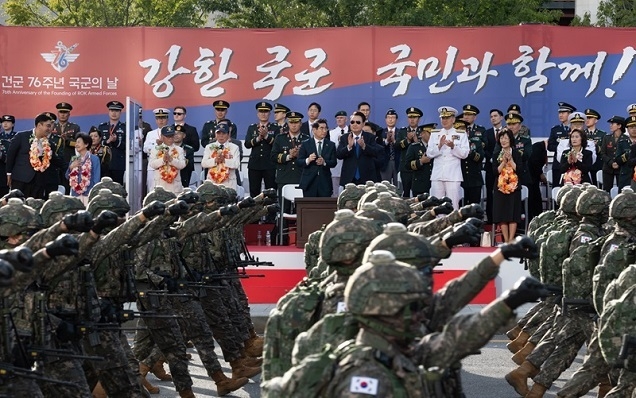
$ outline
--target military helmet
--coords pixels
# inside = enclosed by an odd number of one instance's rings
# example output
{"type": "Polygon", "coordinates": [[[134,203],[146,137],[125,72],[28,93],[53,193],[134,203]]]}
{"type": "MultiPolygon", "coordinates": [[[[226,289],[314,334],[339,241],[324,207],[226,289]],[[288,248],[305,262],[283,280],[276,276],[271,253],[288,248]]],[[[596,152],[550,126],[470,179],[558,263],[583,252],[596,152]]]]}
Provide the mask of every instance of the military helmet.
{"type": "Polygon", "coordinates": [[[397,194],[397,187],[388,181],[386,180],[384,180],[380,183],[386,186],[390,192],[397,194]]]}
{"type": "Polygon", "coordinates": [[[54,191],[49,194],[49,199],[44,204],[40,210],[41,219],[45,227],[49,227],[63,218],[67,214],[86,209],[84,205],[79,198],[65,195],[57,191],[54,191]]]}
{"type": "Polygon", "coordinates": [[[408,222],[408,218],[411,212],[410,206],[402,198],[395,197],[388,192],[380,192],[377,199],[373,201],[379,208],[387,211],[393,214],[396,220],[406,225],[408,222]]]}
{"type": "Polygon", "coordinates": [[[560,206],[563,196],[572,189],[573,189],[575,185],[570,182],[569,182],[565,184],[559,189],[555,198],[557,204],[560,206]]]}
{"type": "Polygon", "coordinates": [[[209,180],[205,180],[197,189],[196,192],[199,193],[200,200],[202,203],[206,203],[218,200],[219,198],[226,199],[226,194],[221,185],[216,184],[209,180]]]}
{"type": "Polygon", "coordinates": [[[631,264],[621,272],[619,276],[615,279],[610,282],[604,294],[603,299],[604,304],[607,305],[610,300],[619,299],[627,290],[636,285],[636,264],[631,264]]]}
{"type": "Polygon", "coordinates": [[[102,177],[100,181],[93,187],[89,193],[88,200],[89,202],[98,194],[100,190],[104,188],[109,189],[113,193],[119,195],[124,198],[127,198],[127,192],[124,186],[114,181],[109,177],[102,177]]]}
{"type": "Polygon", "coordinates": [[[610,195],[605,191],[592,186],[590,186],[583,191],[577,200],[576,205],[576,211],[579,215],[584,216],[601,214],[608,209],[611,201],[610,195]]]}
{"type": "Polygon", "coordinates": [[[437,257],[433,256],[434,249],[431,243],[423,236],[415,233],[409,232],[402,223],[393,222],[386,225],[382,234],[373,239],[367,247],[362,260],[363,263],[368,262],[371,255],[374,251],[381,250],[390,251],[398,261],[401,261],[422,270],[426,268],[427,275],[430,276],[432,269],[437,263],[437,257]]]}
{"type": "Polygon", "coordinates": [[[382,228],[374,221],[370,219],[362,217],[356,217],[351,210],[346,209],[336,211],[334,220],[328,224],[323,233],[320,240],[320,256],[331,266],[340,266],[350,268],[356,267],[361,259],[365,248],[374,238],[382,232],[382,228]]]}
{"type": "Polygon", "coordinates": [[[384,224],[395,222],[395,218],[392,213],[382,209],[379,209],[375,203],[367,202],[362,205],[359,211],[355,213],[355,215],[372,219],[380,222],[384,224]]]}
{"type": "Polygon", "coordinates": [[[358,209],[361,209],[361,206],[365,203],[369,203],[375,201],[380,193],[384,192],[388,193],[388,188],[381,184],[377,184],[366,188],[364,193],[360,199],[358,203],[358,209]]]}
{"type": "Polygon", "coordinates": [[[575,186],[563,195],[561,199],[559,209],[563,212],[567,214],[576,214],[576,204],[579,197],[583,191],[581,187],[575,186]]]}
{"type": "Polygon", "coordinates": [[[222,186],[222,188],[225,194],[226,199],[228,203],[235,203],[237,202],[238,194],[236,190],[234,188],[226,186],[222,186]]]}
{"type": "Polygon", "coordinates": [[[396,261],[395,257],[390,251],[378,250],[371,253],[368,262],[357,268],[347,282],[344,294],[348,311],[363,323],[366,317],[385,316],[394,316],[399,314],[405,307],[414,302],[424,303],[430,297],[431,287],[421,278],[417,269],[402,262],[396,261]]]}
{"type": "Polygon", "coordinates": [[[0,207],[0,236],[5,236],[5,237],[23,234],[37,226],[38,220],[34,209],[24,204],[22,200],[18,198],[11,198],[5,206],[0,207]]]}
{"type": "Polygon", "coordinates": [[[40,209],[41,209],[45,202],[45,200],[43,199],[37,199],[32,197],[28,197],[25,201],[25,204],[31,207],[37,212],[39,213],[40,209]]]}
{"type": "Polygon", "coordinates": [[[98,194],[89,201],[87,209],[93,217],[97,216],[104,210],[109,210],[115,212],[119,217],[123,217],[130,211],[130,207],[126,199],[119,195],[114,193],[109,189],[104,188],[99,190],[98,194]]]}
{"type": "Polygon", "coordinates": [[[359,201],[362,196],[365,192],[363,187],[357,186],[353,183],[349,183],[345,185],[344,190],[338,195],[337,202],[337,209],[345,209],[356,210],[359,201]]]}
{"type": "Polygon", "coordinates": [[[617,220],[622,219],[630,219],[636,217],[636,194],[630,187],[626,187],[610,202],[610,211],[609,216],[617,220]]]}
{"type": "Polygon", "coordinates": [[[156,200],[161,201],[159,202],[165,203],[177,197],[175,193],[166,190],[164,187],[158,185],[154,187],[153,191],[149,192],[145,197],[143,201],[143,207],[151,203],[156,200]]]}

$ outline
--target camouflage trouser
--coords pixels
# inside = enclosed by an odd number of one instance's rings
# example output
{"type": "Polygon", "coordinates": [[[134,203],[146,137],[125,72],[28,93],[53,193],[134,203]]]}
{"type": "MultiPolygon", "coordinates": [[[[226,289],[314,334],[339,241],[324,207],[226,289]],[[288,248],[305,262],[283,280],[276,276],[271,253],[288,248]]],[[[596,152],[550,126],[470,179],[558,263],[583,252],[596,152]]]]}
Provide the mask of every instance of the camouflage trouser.
{"type": "Polygon", "coordinates": [[[635,387],[636,385],[636,373],[629,371],[625,369],[621,369],[617,385],[611,389],[605,398],[632,398],[636,391],[635,387]]]}
{"type": "MultiPolygon", "coordinates": [[[[186,355],[186,346],[178,324],[176,319],[172,318],[161,318],[145,317],[144,321],[151,338],[165,357],[170,369],[176,390],[180,391],[191,388],[193,383],[188,371],[188,361],[186,355]]],[[[137,307],[143,311],[152,311],[159,315],[176,315],[168,300],[163,297],[145,295],[137,300],[137,307]]]]}
{"type": "MultiPolygon", "coordinates": [[[[551,355],[559,342],[557,336],[560,329],[565,325],[566,319],[562,315],[562,314],[555,309],[555,315],[551,316],[547,322],[552,321],[549,325],[545,326],[542,324],[538,330],[543,329],[547,330],[533,350],[526,358],[526,360],[533,364],[537,368],[541,368],[543,364],[551,355]]],[[[532,338],[538,333],[536,331],[532,338]]]]}
{"type": "MultiPolygon", "coordinates": [[[[43,394],[48,397],[91,397],[91,392],[80,359],[61,358],[58,360],[45,362],[42,371],[46,377],[59,380],[72,382],[76,387],[66,386],[54,383],[38,382],[38,383],[43,394]]],[[[65,344],[57,341],[54,348],[67,350],[74,354],[83,355],[80,349],[71,344],[65,344]]],[[[53,335],[52,339],[56,340],[55,335],[53,335]]]]}
{"type": "MultiPolygon", "coordinates": [[[[543,301],[541,301],[533,306],[526,314],[517,321],[517,325],[522,328],[525,328],[528,323],[533,316],[544,307],[543,301]]],[[[532,334],[530,332],[526,331],[526,333],[532,334]]]]}
{"type": "Polygon", "coordinates": [[[536,346],[551,329],[556,317],[558,313],[558,309],[556,305],[554,305],[551,310],[552,310],[548,317],[545,320],[532,334],[528,341],[536,346]]]}
{"type": "Polygon", "coordinates": [[[239,314],[243,320],[243,326],[240,331],[246,334],[245,340],[249,339],[250,335],[249,331],[254,330],[254,326],[252,321],[251,316],[248,298],[242,284],[240,279],[236,278],[230,280],[231,284],[234,288],[235,296],[238,302],[239,314]]]}
{"type": "Polygon", "coordinates": [[[239,334],[230,318],[230,312],[226,297],[226,289],[205,289],[205,294],[200,296],[200,302],[207,321],[214,335],[222,350],[225,361],[230,362],[240,358],[244,340],[239,334]]]}
{"type": "Polygon", "coordinates": [[[539,326],[543,324],[548,318],[552,313],[555,301],[555,300],[550,297],[544,301],[539,302],[533,309],[537,307],[536,311],[532,317],[528,320],[526,324],[523,328],[523,331],[531,335],[533,335],[539,326]]]}
{"type": "Polygon", "coordinates": [[[128,356],[122,345],[122,341],[123,333],[118,330],[101,330],[99,333],[99,342],[96,346],[91,346],[87,339],[83,339],[83,345],[86,355],[103,357],[104,361],[85,361],[85,370],[88,365],[88,370],[87,379],[89,383],[89,387],[94,387],[97,377],[108,395],[115,397],[128,397],[132,398],[145,397],[142,386],[139,382],[138,369],[131,369],[128,356]]]}
{"type": "Polygon", "coordinates": [[[557,394],[560,397],[579,397],[584,395],[595,387],[602,381],[607,378],[611,368],[606,362],[601,352],[598,340],[598,328],[595,326],[589,343],[587,348],[587,352],[582,365],[572,376],[570,380],[568,380],[557,394]]]}
{"type": "MultiPolygon", "coordinates": [[[[544,361],[540,371],[533,379],[537,383],[549,388],[552,384],[572,363],[576,357],[578,352],[584,343],[590,339],[594,326],[593,321],[588,314],[574,309],[569,311],[566,317],[558,316],[557,319],[561,318],[565,318],[563,326],[554,332],[554,340],[556,344],[550,356],[544,361]]],[[[528,360],[536,366],[532,361],[528,355],[528,360]]],[[[555,328],[559,322],[555,321],[555,328]]]]}
{"type": "Polygon", "coordinates": [[[43,394],[35,380],[27,379],[19,377],[11,378],[7,380],[0,380],[0,397],[23,398],[44,398],[43,394]]]}
{"type": "Polygon", "coordinates": [[[193,343],[208,374],[211,377],[213,373],[221,370],[221,366],[215,352],[214,337],[209,325],[206,321],[204,312],[199,301],[194,298],[187,298],[173,297],[171,300],[174,310],[182,317],[181,322],[186,333],[185,337],[193,343]]]}
{"type": "MultiPolygon", "coordinates": [[[[152,351],[156,346],[150,335],[149,331],[147,329],[141,329],[146,327],[145,321],[141,318],[137,320],[137,327],[140,329],[135,331],[134,342],[132,348],[134,354],[137,359],[141,362],[146,358],[150,356],[152,351]]],[[[149,366],[153,366],[150,363],[149,366]]]]}

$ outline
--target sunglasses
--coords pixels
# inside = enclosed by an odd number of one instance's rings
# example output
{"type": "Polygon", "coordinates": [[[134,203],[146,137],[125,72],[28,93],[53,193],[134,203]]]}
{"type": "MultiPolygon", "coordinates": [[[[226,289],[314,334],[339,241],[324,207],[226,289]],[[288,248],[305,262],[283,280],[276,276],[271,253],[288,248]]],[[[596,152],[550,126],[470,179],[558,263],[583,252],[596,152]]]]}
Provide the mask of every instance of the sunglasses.
{"type": "Polygon", "coordinates": [[[173,115],[184,115],[184,113],[180,112],[173,112],[173,115]]]}
{"type": "Polygon", "coordinates": [[[356,120],[351,120],[350,123],[353,124],[361,124],[364,122],[356,120]]]}

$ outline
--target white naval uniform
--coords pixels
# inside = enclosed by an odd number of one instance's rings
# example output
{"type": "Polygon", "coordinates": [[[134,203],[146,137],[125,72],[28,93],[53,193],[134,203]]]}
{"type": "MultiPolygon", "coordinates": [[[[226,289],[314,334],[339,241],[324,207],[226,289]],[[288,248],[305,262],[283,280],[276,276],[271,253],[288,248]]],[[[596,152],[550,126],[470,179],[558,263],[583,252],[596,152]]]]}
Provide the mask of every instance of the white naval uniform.
{"type": "Polygon", "coordinates": [[[467,157],[470,150],[467,133],[457,131],[453,128],[446,130],[433,130],[430,137],[426,156],[435,160],[433,166],[431,177],[431,189],[430,194],[439,198],[446,196],[450,198],[455,209],[459,209],[459,202],[461,199],[459,189],[463,180],[461,165],[461,160],[467,157]],[[440,138],[445,135],[447,140],[452,137],[455,146],[452,149],[445,144],[439,149],[440,138]]]}

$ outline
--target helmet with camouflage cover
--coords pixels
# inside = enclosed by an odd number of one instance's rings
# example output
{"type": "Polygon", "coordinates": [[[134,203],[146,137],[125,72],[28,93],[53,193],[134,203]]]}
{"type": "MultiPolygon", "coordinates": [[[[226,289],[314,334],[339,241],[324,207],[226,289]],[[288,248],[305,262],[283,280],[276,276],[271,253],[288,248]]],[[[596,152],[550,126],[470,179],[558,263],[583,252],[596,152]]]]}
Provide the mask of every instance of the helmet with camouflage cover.
{"type": "Polygon", "coordinates": [[[201,203],[207,203],[218,200],[219,198],[224,199],[226,198],[226,193],[223,189],[221,185],[216,184],[209,180],[205,180],[196,190],[199,195],[201,203]]]}
{"type": "Polygon", "coordinates": [[[636,217],[636,194],[630,187],[625,187],[620,194],[619,194],[611,201],[610,206],[610,211],[609,216],[616,220],[627,219],[631,219],[636,217]]]}
{"type": "Polygon", "coordinates": [[[383,334],[404,337],[416,337],[413,328],[417,329],[419,322],[414,322],[411,314],[415,311],[419,311],[426,305],[432,294],[432,287],[420,275],[417,269],[407,264],[397,261],[390,251],[376,250],[369,257],[369,261],[358,268],[349,279],[345,289],[345,301],[349,312],[360,322],[370,328],[378,331],[383,334]],[[387,322],[390,318],[394,318],[399,322],[391,324],[387,322]],[[399,325],[404,327],[395,327],[399,325]]]}
{"type": "Polygon", "coordinates": [[[389,191],[394,193],[397,194],[397,187],[388,181],[387,180],[383,180],[382,182],[381,180],[381,184],[385,185],[388,189],[389,191]]]}
{"type": "Polygon", "coordinates": [[[115,212],[119,217],[123,217],[130,211],[130,207],[126,199],[119,195],[115,194],[109,189],[104,188],[99,190],[98,194],[89,201],[87,209],[92,216],[95,217],[99,215],[103,210],[109,210],[115,212]]]}
{"type": "Polygon", "coordinates": [[[382,229],[378,223],[370,219],[362,217],[356,217],[352,210],[345,209],[336,211],[333,221],[327,225],[320,239],[320,255],[326,263],[337,268],[341,273],[351,273],[353,269],[359,265],[365,248],[374,238],[382,232],[382,229]]]}
{"type": "Polygon", "coordinates": [[[25,201],[26,204],[31,207],[37,212],[39,213],[40,209],[41,209],[45,202],[45,200],[43,199],[37,199],[32,197],[28,197],[25,201]]]}
{"type": "Polygon", "coordinates": [[[93,187],[89,193],[88,199],[89,203],[93,198],[93,197],[97,195],[101,189],[109,189],[113,193],[119,195],[124,198],[128,197],[127,196],[127,192],[124,186],[112,180],[112,178],[105,176],[107,177],[102,177],[100,181],[93,187]]]}
{"type": "Polygon", "coordinates": [[[604,294],[603,301],[605,306],[612,300],[619,299],[627,290],[636,285],[636,264],[631,264],[621,272],[619,276],[615,279],[610,282],[604,294]]]}
{"type": "Polygon", "coordinates": [[[236,190],[234,188],[226,186],[222,186],[222,188],[225,194],[226,202],[227,203],[235,203],[237,202],[238,194],[236,190]]]}
{"type": "Polygon", "coordinates": [[[395,257],[398,260],[425,271],[425,275],[430,277],[432,269],[437,263],[438,259],[433,255],[434,249],[431,243],[423,236],[415,233],[409,232],[402,223],[393,222],[386,225],[382,234],[373,239],[366,249],[362,262],[364,263],[368,262],[372,252],[379,250],[386,250],[391,252],[395,257]]]}
{"type": "Polygon", "coordinates": [[[564,184],[558,191],[555,199],[556,203],[560,206],[561,201],[564,195],[571,190],[575,186],[571,182],[567,182],[569,183],[564,184]]]}
{"type": "Polygon", "coordinates": [[[337,202],[337,209],[345,209],[356,210],[359,201],[362,196],[365,192],[363,187],[357,186],[353,183],[349,183],[345,185],[344,190],[338,195],[337,202]]]}
{"type": "Polygon", "coordinates": [[[166,190],[164,187],[158,185],[154,187],[153,191],[149,192],[145,197],[143,201],[143,206],[145,206],[156,200],[161,201],[159,202],[165,203],[177,197],[175,193],[166,190]]]}
{"type": "Polygon", "coordinates": [[[367,202],[362,205],[360,210],[354,214],[357,216],[360,216],[372,219],[380,222],[384,224],[390,223],[396,221],[394,216],[389,212],[385,210],[379,208],[375,203],[367,202]]]}
{"type": "Polygon", "coordinates": [[[11,198],[5,206],[0,207],[0,236],[8,237],[23,234],[36,227],[39,222],[34,209],[24,204],[22,200],[18,198],[11,198]]]}
{"type": "Polygon", "coordinates": [[[45,227],[48,227],[61,220],[67,214],[86,209],[84,205],[79,198],[65,195],[57,191],[54,191],[49,194],[49,199],[45,202],[40,211],[41,219],[45,227]]]}
{"type": "Polygon", "coordinates": [[[607,213],[611,199],[609,193],[590,185],[589,187],[586,187],[577,200],[576,207],[576,212],[582,216],[587,216],[607,213]]]}
{"type": "Polygon", "coordinates": [[[365,203],[370,203],[377,199],[379,194],[382,192],[388,192],[388,188],[381,184],[377,184],[366,188],[365,192],[360,199],[358,203],[358,209],[361,209],[361,206],[365,203]]]}
{"type": "Polygon", "coordinates": [[[573,215],[577,215],[576,208],[576,204],[579,197],[583,191],[582,187],[578,186],[574,186],[574,187],[562,196],[560,203],[560,210],[564,213],[573,215]]]}
{"type": "Polygon", "coordinates": [[[373,201],[379,208],[387,211],[393,214],[396,220],[401,223],[405,225],[408,223],[408,218],[411,213],[411,209],[407,202],[400,198],[396,197],[392,195],[388,192],[381,192],[376,200],[373,201]]]}

